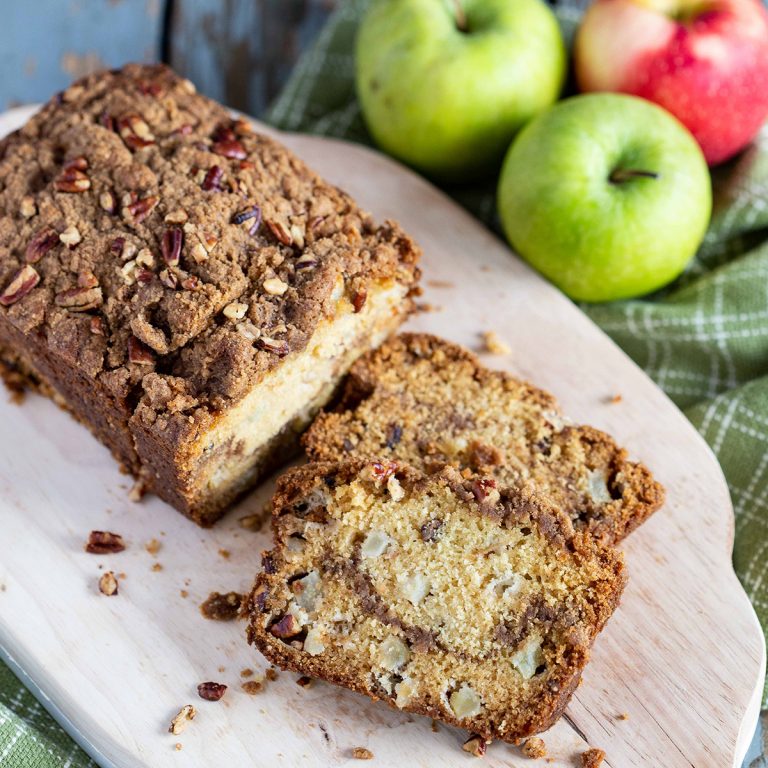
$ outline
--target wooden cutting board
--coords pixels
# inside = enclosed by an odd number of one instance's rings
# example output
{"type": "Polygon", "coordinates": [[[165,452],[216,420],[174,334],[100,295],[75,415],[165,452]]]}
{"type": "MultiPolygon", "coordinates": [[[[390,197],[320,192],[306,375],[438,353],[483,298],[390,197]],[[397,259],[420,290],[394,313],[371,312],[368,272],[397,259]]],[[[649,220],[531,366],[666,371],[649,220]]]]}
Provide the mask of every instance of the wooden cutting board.
{"type": "MultiPolygon", "coordinates": [[[[74,737],[104,766],[332,766],[352,764],[351,749],[360,745],[375,752],[375,766],[459,766],[471,759],[459,748],[465,734],[442,725],[433,732],[429,722],[320,682],[303,689],[285,672],[255,697],[241,691],[241,669],[262,673],[266,663],[244,643],[242,624],[206,622],[196,608],[210,591],[247,590],[270,537],[241,530],[237,519],[268,499],[273,484],[266,483],[211,531],[201,531],[154,497],[135,505],[126,497],[130,483],[91,435],[48,401],[31,395],[22,407],[0,401],[0,645],[6,658],[74,737]],[[124,553],[102,557],[85,554],[82,543],[91,529],[117,530],[130,544],[124,553]],[[180,737],[166,733],[171,718],[186,702],[195,704],[199,715],[180,737]],[[119,596],[107,599],[95,589],[101,566],[122,574],[119,596]],[[226,683],[231,688],[219,704],[197,698],[197,683],[208,680],[226,683]],[[163,545],[155,557],[143,546],[154,537],[163,545]]],[[[485,358],[554,392],[572,418],[609,430],[655,472],[668,491],[667,505],[625,543],[630,579],[621,607],[596,642],[592,660],[564,718],[544,736],[554,766],[574,766],[577,755],[591,745],[605,749],[610,767],[719,768],[739,765],[755,726],[765,665],[764,641],[756,617],[732,569],[733,512],[723,474],[706,444],[664,394],[588,319],[477,222],[422,179],[379,154],[344,142],[287,134],[281,139],[326,177],[348,190],[379,218],[396,217],[424,248],[424,297],[435,309],[417,315],[409,325],[479,349],[481,331],[494,330],[512,347],[510,355],[485,358]]],[[[488,750],[488,766],[530,766],[515,747],[497,743],[488,750]]],[[[19,126],[30,111],[17,110],[0,117],[0,134],[19,126]]]]}

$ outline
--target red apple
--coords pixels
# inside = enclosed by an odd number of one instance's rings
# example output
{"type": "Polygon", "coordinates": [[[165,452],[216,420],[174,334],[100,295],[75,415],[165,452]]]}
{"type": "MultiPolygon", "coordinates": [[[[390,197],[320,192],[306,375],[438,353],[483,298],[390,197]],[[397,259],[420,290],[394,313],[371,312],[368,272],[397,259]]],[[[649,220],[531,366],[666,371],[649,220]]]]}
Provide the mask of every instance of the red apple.
{"type": "Polygon", "coordinates": [[[759,0],[596,0],[585,15],[576,37],[574,55],[578,84],[582,91],[617,91],[635,95],[659,104],[676,116],[697,139],[710,166],[727,160],[750,143],[768,116],[768,12],[759,0]]]}

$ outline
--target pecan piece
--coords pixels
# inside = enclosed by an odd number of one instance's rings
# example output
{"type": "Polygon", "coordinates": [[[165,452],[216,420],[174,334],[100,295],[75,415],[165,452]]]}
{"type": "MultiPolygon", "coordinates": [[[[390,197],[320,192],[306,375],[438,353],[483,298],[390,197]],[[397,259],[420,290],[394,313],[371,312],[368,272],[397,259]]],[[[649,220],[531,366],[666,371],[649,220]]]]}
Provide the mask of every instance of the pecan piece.
{"type": "Polygon", "coordinates": [[[201,683],[197,687],[198,693],[201,698],[208,701],[219,701],[223,696],[227,689],[227,685],[210,681],[201,683]]]}
{"type": "Polygon", "coordinates": [[[420,527],[420,531],[421,537],[424,542],[434,542],[440,537],[442,529],[444,525],[444,520],[437,518],[432,518],[420,527]]]}
{"type": "Polygon", "coordinates": [[[257,341],[257,343],[260,348],[278,355],[278,356],[282,357],[288,354],[290,350],[287,342],[283,340],[279,340],[265,336],[261,336],[257,341]]]}
{"type": "Polygon", "coordinates": [[[61,173],[55,181],[54,186],[56,190],[69,193],[81,193],[87,191],[91,186],[90,178],[84,172],[88,167],[88,163],[85,157],[79,156],[66,164],[63,168],[61,173]]]}
{"type": "Polygon", "coordinates": [[[371,473],[374,479],[383,482],[388,480],[397,471],[398,466],[395,462],[387,461],[380,462],[376,461],[371,463],[371,473]]]}
{"type": "Polygon", "coordinates": [[[214,165],[207,171],[200,187],[205,191],[213,191],[211,190],[219,191],[221,188],[221,182],[223,175],[223,171],[221,167],[217,165],[214,165]]]}
{"type": "Polygon", "coordinates": [[[98,316],[93,316],[90,321],[90,330],[92,334],[96,335],[105,336],[104,326],[102,317],[98,316]]]}
{"type": "Polygon", "coordinates": [[[257,205],[255,205],[250,208],[235,214],[232,218],[232,223],[236,225],[240,225],[248,221],[252,220],[252,223],[248,226],[249,234],[253,235],[260,227],[262,219],[262,215],[261,208],[257,205]]]}
{"type": "Polygon", "coordinates": [[[164,261],[170,266],[175,266],[179,264],[183,241],[183,230],[178,227],[173,227],[166,230],[163,235],[161,248],[164,261]]]}
{"type": "Polygon", "coordinates": [[[494,478],[482,477],[472,482],[470,486],[470,490],[478,502],[482,502],[492,494],[496,489],[496,482],[494,478]]]}
{"type": "Polygon", "coordinates": [[[9,306],[15,303],[27,295],[40,282],[40,277],[38,273],[32,266],[24,265],[13,277],[0,296],[0,305],[9,306]]]}
{"type": "Polygon", "coordinates": [[[106,571],[100,578],[98,583],[99,591],[106,596],[113,596],[118,594],[118,581],[113,572],[111,571],[106,571]]]}
{"type": "Polygon", "coordinates": [[[137,200],[129,204],[123,209],[124,213],[127,212],[128,216],[132,218],[136,224],[143,222],[152,212],[160,200],[157,196],[150,196],[137,200]]]}
{"type": "Polygon", "coordinates": [[[274,636],[281,639],[293,637],[301,633],[301,628],[295,617],[291,614],[286,614],[270,626],[269,632],[274,636]]]}
{"type": "Polygon", "coordinates": [[[155,361],[154,353],[142,342],[136,336],[131,336],[128,340],[128,357],[130,362],[141,365],[153,365],[155,361]]]}
{"type": "Polygon", "coordinates": [[[79,287],[63,291],[56,294],[55,299],[56,304],[69,310],[75,312],[80,312],[89,310],[99,306],[103,303],[102,291],[100,287],[90,288],[79,287]]]}
{"type": "Polygon", "coordinates": [[[211,148],[214,153],[227,158],[241,160],[246,158],[247,154],[241,142],[236,139],[224,139],[215,142],[211,148]]]}
{"type": "Polygon", "coordinates": [[[359,313],[363,308],[366,302],[367,298],[367,291],[364,289],[360,289],[354,293],[352,298],[352,302],[354,313],[359,313]]]}
{"type": "Polygon", "coordinates": [[[179,734],[185,729],[187,725],[196,715],[196,709],[191,705],[189,704],[182,707],[178,714],[172,719],[171,724],[169,728],[169,732],[175,735],[179,734]]]}
{"type": "Polygon", "coordinates": [[[202,614],[206,619],[220,621],[231,621],[238,617],[244,598],[242,594],[234,592],[230,592],[225,594],[214,592],[200,605],[200,610],[202,614]]]}
{"type": "Polygon", "coordinates": [[[146,122],[137,114],[130,114],[118,119],[117,123],[118,133],[129,148],[133,150],[140,149],[151,145],[155,143],[155,138],[146,122]]]}
{"type": "Polygon", "coordinates": [[[25,261],[30,264],[38,262],[44,255],[59,243],[59,234],[51,227],[47,227],[38,231],[33,237],[28,244],[25,251],[25,261]]]}
{"type": "Polygon", "coordinates": [[[293,243],[293,240],[289,230],[279,221],[268,221],[266,223],[269,229],[279,242],[290,247],[293,243]]]}
{"type": "Polygon", "coordinates": [[[90,532],[85,548],[86,552],[94,554],[108,554],[122,552],[125,548],[125,544],[121,535],[112,532],[95,530],[90,532]]]}
{"type": "Polygon", "coordinates": [[[476,757],[483,757],[486,753],[487,747],[487,743],[483,737],[473,733],[462,745],[462,749],[476,757]]]}
{"type": "Polygon", "coordinates": [[[163,269],[159,274],[160,282],[166,287],[172,290],[175,290],[178,284],[178,278],[175,273],[168,269],[163,269]]]}

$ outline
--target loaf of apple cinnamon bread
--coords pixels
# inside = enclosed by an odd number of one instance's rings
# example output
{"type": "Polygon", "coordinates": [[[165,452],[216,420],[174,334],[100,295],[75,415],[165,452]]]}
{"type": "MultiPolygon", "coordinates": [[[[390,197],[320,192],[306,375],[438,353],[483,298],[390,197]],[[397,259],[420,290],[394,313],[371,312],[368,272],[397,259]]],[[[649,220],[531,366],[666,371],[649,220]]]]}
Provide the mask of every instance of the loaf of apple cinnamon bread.
{"type": "Polygon", "coordinates": [[[501,486],[527,480],[570,514],[576,527],[608,542],[618,542],[661,506],[665,494],[644,464],[633,463],[609,435],[591,427],[572,425],[561,413],[553,396],[505,373],[484,368],[470,351],[447,341],[424,334],[405,334],[388,340],[381,348],[359,359],[349,373],[337,408],[320,414],[302,440],[312,460],[340,460],[346,457],[373,457],[403,461],[428,472],[450,463],[465,471],[490,472],[501,486]]]}
{"type": "Polygon", "coordinates": [[[201,524],[211,524],[231,501],[298,446],[298,437],[356,357],[380,343],[409,313],[419,250],[393,221],[378,225],[343,192],[322,180],[283,146],[195,91],[193,85],[162,66],[130,65],[121,70],[98,73],[77,82],[42,108],[24,127],[0,142],[0,358],[9,384],[33,386],[50,395],[82,421],[146,487],[201,524]]]}
{"type": "Polygon", "coordinates": [[[263,555],[263,567],[248,601],[249,638],[270,661],[288,669],[330,681],[403,709],[454,724],[488,739],[514,741],[548,728],[564,709],[579,680],[593,640],[618,603],[626,577],[621,554],[584,533],[575,533],[568,516],[527,488],[496,488],[492,477],[465,478],[450,466],[430,476],[389,461],[349,461],[340,463],[313,463],[291,470],[280,479],[273,503],[274,550],[263,555]]]}

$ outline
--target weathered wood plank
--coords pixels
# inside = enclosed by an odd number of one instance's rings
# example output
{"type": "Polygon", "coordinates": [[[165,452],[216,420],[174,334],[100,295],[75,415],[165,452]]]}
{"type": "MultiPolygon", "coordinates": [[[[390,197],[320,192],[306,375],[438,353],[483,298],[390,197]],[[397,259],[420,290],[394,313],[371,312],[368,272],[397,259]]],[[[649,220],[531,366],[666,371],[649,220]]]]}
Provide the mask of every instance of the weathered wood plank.
{"type": "Polygon", "coordinates": [[[74,78],[103,67],[115,67],[130,61],[150,61],[159,59],[162,34],[164,0],[34,0],[30,2],[2,2],[2,28],[3,42],[0,46],[0,105],[4,109],[15,104],[47,100],[53,93],[64,87],[74,78]]]}
{"type": "Polygon", "coordinates": [[[196,83],[200,91],[229,105],[255,115],[260,114],[275,96],[286,79],[300,53],[307,48],[338,0],[174,0],[170,25],[170,63],[179,71],[196,83]]]}

